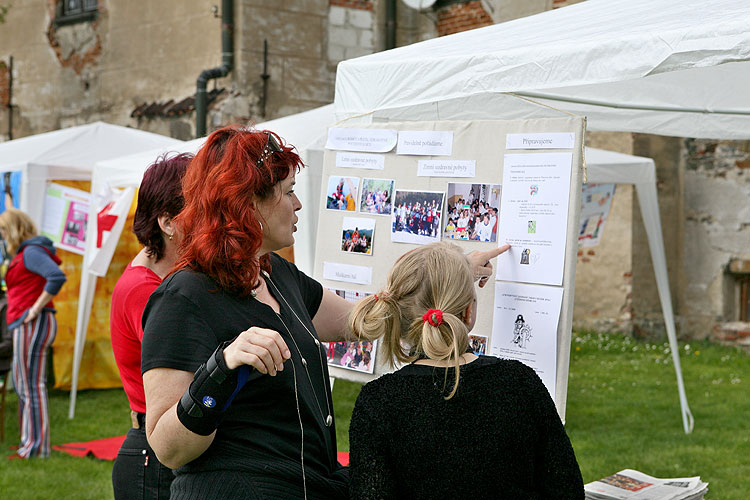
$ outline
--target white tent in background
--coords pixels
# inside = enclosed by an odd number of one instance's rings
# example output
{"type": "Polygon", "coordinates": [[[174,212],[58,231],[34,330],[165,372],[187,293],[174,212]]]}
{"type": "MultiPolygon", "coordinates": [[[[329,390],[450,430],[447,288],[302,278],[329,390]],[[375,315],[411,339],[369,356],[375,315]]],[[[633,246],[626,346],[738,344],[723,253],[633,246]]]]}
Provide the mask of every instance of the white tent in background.
{"type": "MultiPolygon", "coordinates": [[[[342,62],[338,66],[334,104],[337,119],[351,119],[350,123],[425,120],[525,119],[558,116],[562,112],[586,116],[589,130],[626,131],[689,137],[743,139],[750,137],[750,94],[743,88],[750,77],[750,4],[745,0],[713,0],[708,8],[704,0],[589,0],[581,3],[513,21],[427,41],[342,62]]],[[[666,275],[666,263],[661,238],[655,247],[651,234],[660,234],[660,220],[655,200],[644,200],[644,191],[636,184],[650,241],[650,247],[677,378],[684,431],[691,432],[693,424],[682,381],[671,301],[666,275]]],[[[588,180],[595,179],[593,166],[588,180]]]]}
{"type": "Polygon", "coordinates": [[[46,180],[91,180],[91,173],[96,162],[144,150],[182,142],[168,137],[135,129],[99,122],[89,124],[72,127],[22,138],[0,143],[0,171],[21,171],[20,208],[30,216],[38,226],[41,226],[46,188],[46,180]]]}
{"type": "Polygon", "coordinates": [[[559,116],[554,109],[544,108],[525,99],[587,117],[589,130],[616,130],[685,137],[744,139],[750,137],[750,95],[745,86],[750,77],[750,2],[737,0],[589,0],[573,5],[500,24],[430,40],[340,63],[337,71],[335,103],[338,120],[365,113],[374,120],[505,119],[559,116]]]}
{"type": "MultiPolygon", "coordinates": [[[[205,137],[186,142],[174,140],[168,144],[125,156],[121,153],[96,162],[92,174],[88,174],[92,181],[91,192],[93,196],[87,232],[87,241],[82,272],[77,316],[69,419],[74,417],[79,373],[97,278],[105,276],[121,234],[136,190],[140,185],[144,171],[159,156],[166,153],[196,153],[205,142],[205,137]],[[114,203],[107,212],[118,218],[110,231],[104,233],[101,249],[97,249],[95,244],[98,230],[96,216],[110,201],[114,203]]],[[[333,105],[331,104],[302,113],[257,124],[256,128],[272,130],[277,133],[286,141],[296,147],[305,163],[316,162],[308,157],[308,147],[314,143],[321,143],[327,128],[333,122],[333,105]]],[[[304,206],[310,207],[299,216],[304,220],[314,221],[310,214],[315,214],[309,199],[318,193],[311,190],[312,185],[320,186],[320,169],[303,169],[297,178],[296,191],[304,206]]],[[[297,233],[295,259],[301,268],[309,272],[312,268],[313,257],[308,249],[314,248],[315,224],[300,224],[300,229],[297,233]]],[[[317,158],[318,166],[322,161],[322,150],[309,153],[317,158]]]]}

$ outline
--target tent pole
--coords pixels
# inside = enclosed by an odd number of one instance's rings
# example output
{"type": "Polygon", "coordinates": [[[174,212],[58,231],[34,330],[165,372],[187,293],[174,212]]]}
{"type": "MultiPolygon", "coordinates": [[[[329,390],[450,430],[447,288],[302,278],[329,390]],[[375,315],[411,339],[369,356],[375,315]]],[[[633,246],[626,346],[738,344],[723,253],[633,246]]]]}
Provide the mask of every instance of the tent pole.
{"type": "MultiPolygon", "coordinates": [[[[88,298],[93,295],[95,288],[97,277],[87,271],[83,271],[82,276],[77,315],[72,378],[71,383],[71,391],[68,418],[73,419],[75,414],[75,410],[79,375],[81,362],[91,310],[91,300],[88,298]]],[[[86,254],[84,257],[84,264],[86,261],[86,254]]]]}
{"type": "Polygon", "coordinates": [[[685,391],[679,355],[669,284],[666,272],[666,260],[664,248],[655,181],[644,183],[635,183],[640,207],[646,231],[660,299],[662,307],[677,381],[684,432],[690,435],[694,426],[694,419],[689,407],[685,391]]]}

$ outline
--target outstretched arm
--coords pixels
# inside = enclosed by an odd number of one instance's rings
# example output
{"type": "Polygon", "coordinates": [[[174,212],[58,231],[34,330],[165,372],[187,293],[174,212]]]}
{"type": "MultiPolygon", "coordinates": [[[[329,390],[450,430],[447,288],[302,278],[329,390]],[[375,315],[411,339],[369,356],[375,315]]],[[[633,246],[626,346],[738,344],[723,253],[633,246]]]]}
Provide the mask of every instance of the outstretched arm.
{"type": "Polygon", "coordinates": [[[509,244],[505,244],[500,247],[484,251],[473,251],[466,255],[474,273],[475,279],[479,279],[479,286],[484,287],[492,273],[493,267],[490,261],[492,259],[507,251],[511,247],[509,244]]]}

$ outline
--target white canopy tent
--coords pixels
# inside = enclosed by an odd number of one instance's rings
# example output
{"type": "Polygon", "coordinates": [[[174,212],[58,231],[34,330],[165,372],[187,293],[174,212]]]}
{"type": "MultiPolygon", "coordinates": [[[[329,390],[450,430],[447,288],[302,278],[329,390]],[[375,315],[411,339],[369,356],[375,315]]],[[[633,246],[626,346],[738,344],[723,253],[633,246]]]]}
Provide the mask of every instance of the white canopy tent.
{"type": "MultiPolygon", "coordinates": [[[[91,192],[94,197],[90,212],[77,316],[69,419],[74,417],[79,373],[90,316],[97,278],[105,276],[121,234],[136,190],[140,185],[145,169],[160,155],[170,153],[197,152],[204,143],[205,137],[186,142],[173,140],[170,144],[125,156],[113,157],[97,162],[93,169],[91,192]],[[95,242],[98,229],[96,215],[110,201],[115,201],[107,212],[118,217],[110,231],[104,233],[101,249],[96,249],[95,242]]],[[[294,115],[257,124],[257,128],[271,130],[279,134],[283,139],[296,147],[305,162],[315,163],[307,155],[309,145],[322,141],[328,127],[333,120],[333,104],[294,115]]],[[[311,270],[313,261],[309,249],[314,246],[315,229],[313,224],[300,224],[297,239],[295,260],[302,269],[311,270]]],[[[296,191],[304,206],[313,207],[307,203],[312,194],[311,185],[320,186],[320,169],[305,169],[298,175],[296,191]]],[[[322,162],[322,151],[309,153],[320,156],[318,162],[322,162]]],[[[309,209],[306,213],[313,214],[313,210],[309,209]]]]}
{"type": "MultiPolygon", "coordinates": [[[[742,139],[750,137],[750,94],[743,89],[750,76],[750,4],[744,0],[632,0],[589,0],[578,4],[513,21],[427,41],[342,62],[337,69],[335,104],[336,118],[368,122],[384,121],[535,118],[557,116],[562,112],[586,116],[589,130],[625,131],[689,137],[742,139]]],[[[630,171],[639,194],[678,383],[684,431],[689,433],[694,423],[684,394],[656,195],[653,168],[606,169],[597,173],[596,163],[588,156],[589,181],[618,182],[619,174],[630,171]]],[[[606,160],[619,164],[615,155],[606,160]]]]}
{"type": "Polygon", "coordinates": [[[685,137],[742,139],[750,137],[750,94],[745,87],[750,75],[750,3],[743,0],[589,0],[571,6],[512,21],[431,40],[339,63],[336,84],[335,102],[337,119],[365,113],[372,117],[405,120],[444,119],[507,119],[549,116],[552,111],[506,94],[512,93],[564,111],[587,116],[589,130],[619,130],[685,137]]]}
{"type": "Polygon", "coordinates": [[[22,138],[0,143],[0,171],[21,171],[20,208],[30,216],[37,226],[41,225],[47,180],[90,180],[93,167],[96,162],[144,150],[181,142],[164,136],[135,129],[99,122],[89,124],[72,127],[22,138]]]}

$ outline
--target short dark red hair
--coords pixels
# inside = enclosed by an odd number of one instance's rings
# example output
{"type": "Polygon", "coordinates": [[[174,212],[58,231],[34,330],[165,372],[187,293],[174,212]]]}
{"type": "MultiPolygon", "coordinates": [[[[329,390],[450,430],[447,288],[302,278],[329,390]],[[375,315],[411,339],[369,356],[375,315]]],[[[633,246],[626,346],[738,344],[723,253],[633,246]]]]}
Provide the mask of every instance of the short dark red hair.
{"type": "Polygon", "coordinates": [[[164,241],[157,217],[164,215],[174,218],[181,210],[184,203],[182,192],[181,180],[193,155],[189,153],[182,153],[170,158],[168,154],[163,155],[146,169],[139,189],[136,212],[134,216],[133,231],[150,256],[160,260],[164,255],[164,241]]]}
{"type": "Polygon", "coordinates": [[[175,268],[188,267],[211,276],[225,291],[242,296],[248,295],[259,283],[257,279],[260,269],[270,270],[270,260],[268,256],[258,259],[256,255],[262,245],[262,229],[256,217],[255,200],[264,200],[276,194],[276,185],[288,177],[293,169],[299,170],[303,165],[300,157],[273,132],[255,130],[237,126],[228,126],[213,132],[191,162],[183,181],[185,207],[176,220],[182,229],[183,237],[180,246],[180,257],[175,268]],[[268,134],[273,134],[283,151],[273,153],[258,166],[257,161],[268,141],[268,134]]]}

